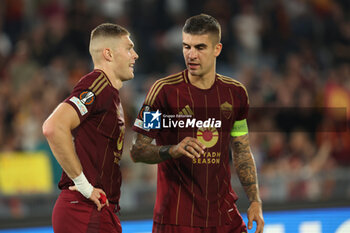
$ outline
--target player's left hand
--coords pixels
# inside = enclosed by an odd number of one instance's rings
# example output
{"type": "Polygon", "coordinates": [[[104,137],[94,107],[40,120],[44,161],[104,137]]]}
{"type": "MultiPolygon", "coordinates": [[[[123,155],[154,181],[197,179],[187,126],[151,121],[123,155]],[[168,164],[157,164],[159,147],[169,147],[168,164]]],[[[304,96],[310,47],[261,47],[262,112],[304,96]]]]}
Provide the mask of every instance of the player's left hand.
{"type": "Polygon", "coordinates": [[[263,233],[264,223],[264,221],[262,211],[262,206],[261,202],[260,202],[255,201],[251,202],[250,206],[248,209],[247,215],[248,219],[248,228],[249,230],[252,229],[253,225],[253,221],[255,221],[257,225],[255,233],[263,233]]]}

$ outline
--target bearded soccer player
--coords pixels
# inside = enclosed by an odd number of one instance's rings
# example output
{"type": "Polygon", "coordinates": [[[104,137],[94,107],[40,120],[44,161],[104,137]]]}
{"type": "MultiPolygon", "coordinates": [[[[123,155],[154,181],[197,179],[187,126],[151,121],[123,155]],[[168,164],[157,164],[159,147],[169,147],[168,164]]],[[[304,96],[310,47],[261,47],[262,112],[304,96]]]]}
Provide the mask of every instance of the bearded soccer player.
{"type": "Polygon", "coordinates": [[[255,164],[250,148],[248,136],[248,129],[246,121],[249,103],[246,89],[240,82],[216,73],[216,59],[220,53],[223,46],[220,42],[221,32],[220,26],[216,19],[208,15],[202,14],[188,18],[183,28],[183,53],[187,69],[179,73],[160,79],[154,83],[147,95],[142,108],[132,128],[137,132],[136,139],[131,150],[131,155],[134,161],[152,164],[158,164],[157,185],[157,195],[154,210],[153,233],[195,232],[200,233],[242,233],[248,231],[235,204],[237,197],[230,184],[231,176],[229,162],[229,149],[233,149],[233,160],[240,180],[250,201],[250,206],[247,213],[248,217],[248,229],[252,228],[253,220],[257,223],[256,233],[262,233],[264,224],[255,164]],[[155,139],[156,145],[150,143],[155,139]]]}
{"type": "Polygon", "coordinates": [[[53,210],[52,221],[54,233],[106,232],[121,233],[121,225],[116,213],[119,209],[119,204],[121,180],[121,175],[119,163],[122,154],[125,126],[123,111],[119,96],[119,90],[122,86],[122,82],[134,78],[133,67],[138,56],[134,50],[134,45],[127,30],[119,25],[106,23],[98,26],[91,32],[90,45],[89,49],[94,65],[94,70],[80,79],[71,94],[54,111],[43,124],[43,133],[46,137],[53,153],[57,160],[64,170],[59,185],[61,192],[53,210]]]}

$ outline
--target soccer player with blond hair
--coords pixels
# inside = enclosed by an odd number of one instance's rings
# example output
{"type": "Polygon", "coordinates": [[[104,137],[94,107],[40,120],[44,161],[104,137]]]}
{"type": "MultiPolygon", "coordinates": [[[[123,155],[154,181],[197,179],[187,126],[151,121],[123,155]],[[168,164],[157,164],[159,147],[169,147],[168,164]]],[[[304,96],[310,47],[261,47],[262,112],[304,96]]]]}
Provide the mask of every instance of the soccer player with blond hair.
{"type": "Polygon", "coordinates": [[[55,233],[83,233],[87,232],[110,233],[121,233],[121,223],[115,213],[119,210],[119,204],[121,180],[121,174],[119,162],[122,154],[125,129],[125,124],[123,111],[119,96],[119,90],[122,86],[124,81],[134,78],[134,64],[138,56],[134,49],[134,45],[130,38],[129,32],[124,28],[116,24],[105,23],[96,27],[91,33],[89,50],[94,64],[94,70],[81,78],[70,95],[52,113],[43,124],[43,132],[55,157],[63,169],[62,176],[58,186],[62,190],[57,200],[53,211],[52,220],[53,229],[55,233]]]}

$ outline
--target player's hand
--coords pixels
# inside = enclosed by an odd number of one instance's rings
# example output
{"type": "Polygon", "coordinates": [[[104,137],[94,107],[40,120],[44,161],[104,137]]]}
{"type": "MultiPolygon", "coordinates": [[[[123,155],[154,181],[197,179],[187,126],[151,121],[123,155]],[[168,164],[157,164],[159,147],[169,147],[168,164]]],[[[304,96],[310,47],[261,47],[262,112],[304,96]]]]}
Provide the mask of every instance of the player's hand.
{"type": "Polygon", "coordinates": [[[248,219],[248,228],[249,230],[252,229],[253,225],[253,221],[255,221],[257,225],[255,233],[263,233],[264,223],[264,221],[262,211],[262,205],[260,202],[254,201],[252,202],[251,202],[250,206],[248,209],[247,215],[248,219]]]}
{"type": "MultiPolygon", "coordinates": [[[[94,187],[90,197],[89,200],[93,201],[96,205],[97,206],[97,210],[100,211],[105,205],[109,206],[109,202],[107,198],[105,203],[103,203],[102,195],[106,196],[105,192],[101,189],[97,188],[94,187]]],[[[73,191],[77,191],[79,190],[75,187],[77,186],[71,186],[70,185],[69,190],[73,191]]]]}
{"type": "Polygon", "coordinates": [[[192,159],[197,158],[199,158],[201,154],[203,155],[206,148],[202,143],[200,143],[198,139],[190,137],[185,137],[181,142],[176,145],[171,147],[169,151],[170,155],[175,159],[180,157],[184,155],[192,159]]]}

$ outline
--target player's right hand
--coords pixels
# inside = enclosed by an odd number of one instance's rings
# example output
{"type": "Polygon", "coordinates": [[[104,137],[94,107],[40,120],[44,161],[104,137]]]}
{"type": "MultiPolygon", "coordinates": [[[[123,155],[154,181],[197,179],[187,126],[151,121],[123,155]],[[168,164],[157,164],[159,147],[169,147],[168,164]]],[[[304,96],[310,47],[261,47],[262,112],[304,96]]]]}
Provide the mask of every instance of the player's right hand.
{"type": "Polygon", "coordinates": [[[206,152],[203,151],[207,148],[197,139],[192,137],[185,137],[181,142],[176,145],[171,147],[169,151],[170,155],[175,159],[180,157],[184,155],[192,159],[198,158],[206,152]]]}
{"type": "MultiPolygon", "coordinates": [[[[92,201],[96,204],[97,208],[98,212],[99,211],[105,206],[109,206],[109,203],[107,198],[105,203],[101,203],[99,199],[101,196],[101,194],[104,194],[106,196],[105,192],[101,189],[93,187],[93,190],[90,197],[88,199],[92,201]]],[[[77,191],[79,190],[75,187],[77,186],[71,186],[70,185],[69,190],[73,191],[77,191]]]]}
{"type": "Polygon", "coordinates": [[[96,205],[99,212],[105,205],[109,206],[108,198],[107,200],[106,198],[106,203],[102,204],[99,199],[101,197],[101,193],[105,195],[106,196],[105,192],[101,189],[97,188],[94,188],[92,193],[89,199],[93,201],[96,205]]]}

